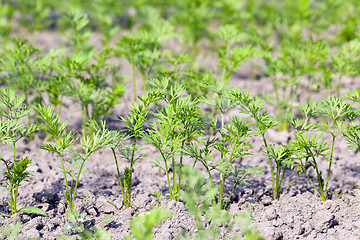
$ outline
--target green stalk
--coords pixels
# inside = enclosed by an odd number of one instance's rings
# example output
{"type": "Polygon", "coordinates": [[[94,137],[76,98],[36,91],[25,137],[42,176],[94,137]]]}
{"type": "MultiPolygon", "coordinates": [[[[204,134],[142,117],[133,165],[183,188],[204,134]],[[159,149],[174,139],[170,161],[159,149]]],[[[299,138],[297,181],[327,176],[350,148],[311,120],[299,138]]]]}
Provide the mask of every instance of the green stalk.
{"type": "Polygon", "coordinates": [[[278,165],[277,167],[276,172],[276,181],[275,186],[276,192],[274,192],[274,198],[278,199],[279,195],[279,182],[281,171],[280,173],[281,169],[280,170],[278,165]]]}
{"type": "MultiPolygon", "coordinates": [[[[12,202],[11,206],[11,210],[12,214],[17,213],[16,199],[17,197],[17,190],[16,186],[13,186],[12,182],[11,185],[11,202],[12,202]]],[[[14,165],[17,164],[16,159],[16,155],[15,140],[13,143],[14,165]]],[[[10,170],[9,168],[8,171],[10,170]]]]}
{"type": "Polygon", "coordinates": [[[279,199],[280,195],[280,188],[282,184],[283,178],[284,180],[285,172],[287,168],[286,167],[283,169],[283,173],[281,175],[281,168],[278,169],[279,175],[277,176],[277,199],[279,199]],[[278,180],[279,178],[280,180],[279,182],[278,180]]]}
{"type": "MultiPolygon", "coordinates": [[[[273,166],[272,163],[271,158],[268,158],[269,160],[271,174],[272,180],[272,186],[274,198],[274,200],[276,200],[275,195],[275,182],[273,170],[273,166]]],[[[250,112],[252,113],[254,119],[255,119],[257,126],[262,126],[264,125],[260,123],[259,120],[253,112],[255,111],[251,111],[252,109],[249,108],[250,112]]],[[[261,134],[264,144],[264,145],[267,149],[268,145],[265,137],[265,133],[261,132],[261,134]]]]}
{"type": "Polygon", "coordinates": [[[301,161],[301,166],[306,176],[314,188],[319,194],[320,195],[321,195],[320,191],[319,191],[313,182],[310,177],[307,173],[305,167],[305,166],[301,161]]]}
{"type": "MultiPolygon", "coordinates": [[[[176,178],[175,163],[175,155],[173,147],[171,148],[172,156],[172,160],[171,158],[172,162],[173,176],[173,194],[176,188],[176,178]]],[[[173,201],[174,197],[173,195],[171,199],[172,199],[173,201]]]]}
{"type": "MultiPolygon", "coordinates": [[[[224,175],[221,181],[219,193],[219,202],[222,206],[223,192],[223,191],[227,174],[224,174],[224,175]]],[[[226,168],[226,172],[227,171],[231,163],[231,161],[234,151],[234,150],[233,148],[229,157],[228,164],[226,168]]]]}
{"type": "Polygon", "coordinates": [[[210,171],[207,166],[205,167],[208,173],[209,179],[211,183],[211,187],[214,187],[213,182],[210,171]]]}
{"type": "MultiPolygon", "coordinates": [[[[182,141],[182,145],[181,150],[182,148],[180,155],[180,163],[179,167],[180,169],[180,173],[182,172],[183,160],[183,151],[185,143],[185,140],[182,141]]],[[[180,192],[181,180],[181,174],[178,174],[178,182],[179,190],[180,192]]],[[[179,195],[181,194],[178,194],[177,199],[178,202],[179,200],[179,195]]]]}
{"type": "Polygon", "coordinates": [[[233,194],[235,189],[238,184],[238,181],[237,181],[234,186],[227,200],[226,201],[225,205],[224,205],[223,209],[226,209],[227,205],[228,204],[230,199],[233,194]]]}
{"type": "Polygon", "coordinates": [[[16,213],[14,206],[14,188],[12,183],[10,187],[11,187],[10,196],[11,198],[10,203],[12,204],[10,204],[12,216],[15,212],[16,213]]]}
{"type": "Polygon", "coordinates": [[[86,105],[85,108],[85,119],[84,120],[86,121],[90,119],[89,109],[89,105],[86,105]]]}
{"type": "Polygon", "coordinates": [[[236,182],[230,194],[229,198],[228,198],[226,203],[224,207],[224,209],[225,209],[230,199],[230,197],[231,197],[239,182],[241,182],[242,179],[246,177],[245,176],[249,175],[246,173],[237,181],[236,182]]]}
{"type": "Polygon", "coordinates": [[[219,193],[219,202],[218,200],[219,204],[223,205],[222,204],[223,192],[224,184],[226,176],[220,177],[221,181],[220,179],[220,184],[219,188],[220,186],[219,193]]]}
{"type": "Polygon", "coordinates": [[[326,195],[324,199],[324,187],[320,180],[321,176],[321,173],[318,168],[317,163],[314,156],[311,151],[310,149],[306,149],[306,151],[311,153],[311,159],[312,157],[314,164],[315,162],[314,166],[316,173],[319,184],[319,190],[317,190],[316,186],[315,188],[318,192],[319,193],[322,200],[323,201],[325,201],[326,195]]]}
{"type": "Polygon", "coordinates": [[[165,158],[162,150],[160,148],[159,150],[161,155],[164,160],[165,166],[165,170],[167,177],[168,186],[170,195],[170,199],[174,198],[172,196],[172,190],[171,186],[170,181],[168,170],[167,162],[166,158],[165,158]]]}
{"type": "Polygon", "coordinates": [[[127,190],[128,200],[129,205],[130,205],[131,193],[132,174],[134,162],[134,157],[136,148],[137,138],[136,136],[134,139],[134,140],[132,152],[132,156],[130,164],[130,183],[128,183],[129,185],[129,189],[127,190]]]}
{"type": "MultiPolygon", "coordinates": [[[[325,195],[327,195],[328,186],[330,175],[333,158],[333,154],[335,141],[335,136],[336,135],[332,134],[332,144],[330,158],[329,167],[328,171],[326,184],[325,191],[325,195]]],[[[335,119],[333,119],[333,132],[335,132],[335,119]]]]}
{"type": "Polygon", "coordinates": [[[61,162],[62,168],[64,175],[66,186],[66,191],[69,191],[68,181],[67,179],[66,170],[64,164],[63,157],[62,159],[62,154],[60,153],[57,154],[59,155],[61,162]]]}
{"type": "Polygon", "coordinates": [[[85,129],[83,125],[85,121],[85,111],[84,106],[81,107],[82,113],[82,133],[84,137],[86,134],[86,133],[85,129]]]}
{"type": "Polygon", "coordinates": [[[17,213],[17,201],[18,187],[16,187],[14,188],[13,199],[13,203],[14,213],[17,213]]]}
{"type": "Polygon", "coordinates": [[[80,156],[83,161],[78,172],[76,181],[74,189],[72,193],[71,192],[72,198],[71,209],[73,209],[74,208],[75,198],[76,193],[79,180],[84,164],[86,160],[89,156],[89,154],[84,158],[80,156]]]}
{"type": "Polygon", "coordinates": [[[221,110],[221,129],[224,125],[224,114],[221,110]]]}
{"type": "MultiPolygon", "coordinates": [[[[115,149],[116,148],[112,147],[111,148],[114,158],[115,162],[118,175],[119,183],[120,183],[121,191],[123,198],[124,204],[125,206],[125,197],[123,184],[121,178],[118,162],[116,155],[115,149]]],[[[125,207],[126,209],[126,206],[125,207]]]]}
{"type": "MultiPolygon", "coordinates": [[[[273,166],[271,158],[268,158],[269,160],[271,175],[272,179],[272,183],[273,195],[275,201],[276,199],[276,195],[275,197],[276,191],[275,186],[275,182],[273,170],[273,166]]],[[[263,133],[261,133],[262,138],[264,143],[264,145],[267,149],[268,146],[265,138],[265,134],[263,133]]]]}
{"type": "MultiPolygon", "coordinates": [[[[10,182],[10,204],[12,216],[14,214],[13,199],[13,195],[14,187],[12,182],[10,182]]],[[[9,164],[3,159],[1,157],[1,159],[4,163],[6,167],[8,174],[11,174],[10,167],[9,169],[9,164]]]]}

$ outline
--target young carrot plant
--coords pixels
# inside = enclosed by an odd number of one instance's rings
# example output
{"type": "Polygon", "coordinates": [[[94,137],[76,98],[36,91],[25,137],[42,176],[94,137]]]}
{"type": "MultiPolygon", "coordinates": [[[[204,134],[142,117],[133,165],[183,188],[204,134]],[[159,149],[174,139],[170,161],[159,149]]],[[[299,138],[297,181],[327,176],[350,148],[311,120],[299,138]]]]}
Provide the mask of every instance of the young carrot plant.
{"type": "MultiPolygon", "coordinates": [[[[159,160],[153,161],[154,166],[161,168],[165,173],[167,177],[168,186],[171,199],[178,199],[179,189],[180,191],[176,178],[177,173],[176,168],[177,163],[176,158],[177,153],[180,152],[181,143],[186,139],[183,135],[178,133],[185,130],[181,123],[181,120],[176,117],[175,107],[171,104],[167,102],[163,109],[157,110],[154,111],[156,119],[151,123],[149,128],[148,133],[145,137],[146,141],[158,149],[160,153],[160,159],[163,163],[163,166],[159,160]],[[172,183],[170,177],[171,171],[173,176],[172,183]]],[[[177,89],[173,92],[180,93],[181,89],[177,89]]]]}
{"type": "Polygon", "coordinates": [[[293,164],[290,157],[291,155],[291,149],[285,146],[277,147],[269,144],[266,138],[266,134],[269,129],[279,125],[279,124],[274,117],[270,117],[268,113],[264,109],[264,101],[257,97],[254,97],[245,90],[239,91],[232,91],[230,94],[231,98],[238,104],[239,112],[250,115],[251,119],[253,119],[252,126],[256,129],[254,132],[255,136],[261,135],[265,149],[264,154],[269,158],[270,171],[272,179],[272,184],[273,196],[274,200],[279,199],[280,195],[281,186],[285,173],[287,169],[292,168],[293,164]]]}
{"type": "Polygon", "coordinates": [[[73,146],[78,139],[74,137],[74,132],[66,132],[67,122],[61,123],[60,117],[49,107],[33,107],[39,115],[38,117],[43,123],[39,125],[39,129],[43,130],[53,137],[54,144],[43,144],[37,148],[56,153],[59,156],[61,163],[60,167],[64,176],[65,184],[66,188],[65,193],[65,200],[67,204],[67,209],[73,210],[75,205],[75,199],[78,185],[85,163],[92,154],[97,150],[110,144],[112,138],[110,130],[105,128],[105,122],[101,122],[101,126],[92,120],[88,121],[86,124],[87,129],[93,133],[90,135],[84,135],[80,141],[82,149],[84,153],[82,154],[74,148],[69,149],[74,157],[70,158],[65,158],[64,151],[73,146]],[[65,163],[71,165],[72,169],[68,168],[65,163]],[[70,183],[69,185],[68,176],[70,177],[70,183]]]}
{"type": "Polygon", "coordinates": [[[323,87],[325,89],[329,88],[329,72],[327,69],[326,63],[329,53],[329,46],[323,41],[315,41],[311,39],[308,41],[303,43],[303,41],[295,44],[291,41],[284,41],[280,47],[278,55],[274,58],[268,48],[262,54],[267,64],[266,72],[270,75],[273,84],[275,96],[266,97],[277,107],[278,118],[281,123],[280,130],[289,131],[289,125],[284,117],[286,112],[292,112],[295,107],[295,102],[302,102],[300,88],[302,81],[305,81],[306,93],[306,101],[311,100],[311,93],[323,87]]]}
{"type": "Polygon", "coordinates": [[[181,84],[170,85],[169,78],[164,78],[160,79],[153,79],[149,82],[159,91],[167,90],[167,94],[163,94],[163,99],[165,102],[165,107],[153,111],[154,116],[157,118],[151,125],[149,133],[145,138],[159,150],[161,154],[161,159],[164,163],[164,168],[159,161],[153,162],[156,166],[164,170],[167,175],[171,199],[179,200],[179,187],[182,183],[181,173],[183,166],[183,160],[185,153],[184,146],[192,142],[198,141],[200,137],[204,135],[204,131],[206,124],[203,115],[198,106],[196,106],[197,102],[191,100],[191,95],[183,96],[185,89],[181,84]],[[172,174],[172,188],[171,186],[169,172],[171,168],[172,174]],[[168,160],[171,160],[170,169],[168,166],[168,160]]]}
{"type": "MultiPolygon", "coordinates": [[[[14,89],[21,91],[25,98],[24,103],[29,106],[31,103],[29,97],[30,91],[38,87],[39,87],[40,80],[37,78],[38,72],[39,62],[36,54],[40,51],[32,45],[28,43],[28,41],[17,38],[13,38],[11,42],[15,45],[13,47],[6,50],[4,58],[0,60],[0,64],[6,74],[4,78],[8,85],[14,89]]],[[[30,124],[30,116],[28,113],[28,120],[30,124]]]]}
{"type": "Polygon", "coordinates": [[[187,52],[193,55],[199,54],[200,50],[199,41],[204,38],[211,38],[208,29],[207,30],[208,25],[215,13],[214,8],[211,8],[212,2],[210,1],[200,1],[196,2],[189,0],[184,1],[175,3],[176,11],[169,13],[171,17],[170,20],[174,25],[180,27],[180,32],[179,36],[184,44],[187,52]]]}
{"type": "Polygon", "coordinates": [[[119,182],[120,184],[124,207],[127,208],[131,206],[131,196],[132,176],[134,169],[133,169],[135,161],[136,161],[142,158],[142,155],[136,156],[137,152],[141,150],[138,144],[139,139],[145,135],[144,124],[147,120],[148,116],[148,109],[152,103],[156,101],[164,95],[160,90],[159,92],[150,92],[143,98],[139,97],[140,104],[133,102],[132,108],[127,118],[121,117],[118,120],[125,123],[125,127],[122,131],[126,133],[122,135],[117,131],[113,132],[113,140],[109,145],[112,151],[114,158],[117,170],[119,182]],[[125,167],[123,174],[124,176],[122,181],[118,161],[118,153],[122,159],[126,159],[130,163],[130,167],[125,167]],[[122,142],[131,137],[134,141],[130,144],[125,144],[122,142]],[[129,134],[126,136],[125,134],[129,134]]]}
{"type": "MultiPolygon", "coordinates": [[[[86,122],[90,119],[98,120],[103,116],[111,113],[113,106],[117,104],[125,89],[121,81],[115,76],[117,72],[115,68],[107,63],[107,61],[110,57],[110,49],[107,48],[102,51],[94,55],[81,53],[75,54],[65,57],[61,64],[61,70],[65,72],[65,74],[60,73],[58,76],[62,76],[61,79],[66,78],[71,80],[66,81],[67,85],[66,89],[69,96],[74,98],[75,102],[80,105],[82,114],[82,122],[86,122]],[[109,84],[106,79],[110,73],[114,84],[109,84]],[[91,58],[94,57],[96,61],[96,64],[90,64],[91,58]]],[[[86,134],[86,129],[83,125],[83,134],[86,134]]]]}
{"type": "Polygon", "coordinates": [[[137,93],[136,88],[139,84],[136,84],[136,70],[140,71],[142,79],[142,89],[146,91],[148,85],[147,80],[152,77],[152,74],[155,70],[157,65],[159,65],[163,52],[161,45],[163,41],[170,38],[173,28],[166,20],[155,18],[151,25],[140,28],[135,32],[127,35],[121,36],[117,44],[118,45],[117,52],[119,56],[124,56],[131,65],[132,74],[131,78],[133,83],[134,102],[137,100],[137,93]]]}
{"type": "MultiPolygon", "coordinates": [[[[24,207],[18,210],[17,205],[17,199],[19,192],[19,188],[22,182],[26,181],[30,174],[27,170],[28,165],[33,161],[27,157],[17,160],[16,151],[16,143],[20,140],[31,135],[37,130],[37,126],[32,124],[23,124],[23,118],[27,116],[31,110],[27,105],[24,105],[25,97],[21,96],[16,96],[14,90],[1,88],[0,91],[0,101],[1,105],[0,114],[0,128],[1,142],[12,146],[13,151],[13,155],[12,159],[5,159],[1,157],[1,160],[4,164],[6,168],[3,174],[5,179],[0,184],[1,187],[5,187],[10,193],[10,199],[8,200],[11,210],[11,215],[16,213],[19,211],[29,213],[35,213],[43,215],[47,215],[42,210],[35,207],[24,207]]],[[[3,216],[10,217],[10,214],[0,213],[3,216]]]]}
{"type": "Polygon", "coordinates": [[[250,128],[245,119],[241,119],[237,116],[231,117],[229,119],[230,123],[226,126],[224,116],[226,111],[235,106],[236,101],[232,99],[229,93],[233,91],[232,88],[226,88],[224,83],[219,83],[215,86],[210,87],[216,94],[214,99],[210,96],[201,98],[200,101],[215,108],[215,114],[219,111],[221,114],[221,123],[219,128],[217,125],[217,119],[213,118],[211,122],[211,129],[215,129],[220,135],[220,137],[206,141],[205,148],[202,152],[196,145],[189,145],[190,155],[201,162],[205,166],[210,176],[210,170],[215,169],[220,173],[219,194],[219,203],[226,207],[235,189],[238,184],[245,184],[248,179],[244,178],[248,175],[255,175],[259,173],[260,169],[257,167],[245,167],[245,171],[234,165],[234,161],[242,157],[243,156],[252,154],[249,149],[252,145],[245,140],[249,135],[250,128]],[[206,160],[210,157],[209,150],[210,146],[220,152],[221,158],[215,166],[209,166],[206,160]],[[229,199],[223,199],[226,179],[230,176],[231,181],[235,183],[230,193],[229,199]],[[203,152],[205,159],[200,160],[203,152]]]}
{"type": "Polygon", "coordinates": [[[37,1],[35,2],[23,0],[20,0],[17,7],[20,12],[20,16],[19,23],[26,28],[31,31],[37,31],[42,30],[49,26],[51,23],[51,18],[49,18],[49,15],[53,7],[52,6],[49,1],[43,0],[37,1]]]}
{"type": "Polygon", "coordinates": [[[295,139],[290,142],[291,146],[295,149],[294,158],[298,166],[297,169],[298,172],[304,172],[314,188],[319,195],[321,200],[325,201],[327,198],[329,182],[333,160],[335,141],[337,136],[344,133],[346,116],[352,111],[352,105],[334,96],[331,96],[318,103],[312,102],[302,104],[298,107],[304,116],[304,119],[295,119],[293,113],[288,113],[286,117],[290,123],[295,129],[294,135],[295,139]],[[324,178],[318,164],[319,157],[329,161],[326,178],[324,178]],[[308,164],[314,168],[316,175],[318,186],[315,185],[306,169],[308,164]],[[314,131],[320,131],[331,135],[331,141],[330,143],[322,141],[323,134],[317,134],[309,135],[309,133],[314,131]],[[323,119],[321,123],[311,122],[311,117],[316,114],[318,114],[323,119]]]}
{"type": "Polygon", "coordinates": [[[333,73],[338,74],[337,79],[337,81],[335,85],[335,92],[336,96],[340,96],[341,81],[345,75],[355,75],[357,72],[357,64],[355,64],[359,61],[360,45],[360,41],[358,40],[354,40],[350,42],[341,46],[332,57],[330,63],[331,69],[333,73]]]}
{"type": "Polygon", "coordinates": [[[225,42],[219,49],[218,47],[218,52],[219,66],[222,70],[220,81],[228,83],[229,79],[232,72],[236,72],[239,67],[249,58],[255,56],[256,50],[250,45],[245,46],[241,47],[235,45],[242,39],[240,33],[236,26],[232,25],[227,25],[221,27],[218,31],[218,37],[225,42]]]}
{"type": "Polygon", "coordinates": [[[298,90],[301,82],[299,68],[300,68],[299,49],[295,46],[285,43],[278,48],[279,52],[277,56],[273,57],[271,52],[269,48],[265,48],[262,56],[266,62],[267,66],[265,72],[270,76],[274,89],[275,96],[266,96],[266,100],[274,104],[277,108],[277,112],[278,118],[281,124],[279,124],[280,130],[288,131],[288,122],[284,118],[285,113],[293,110],[294,106],[294,102],[299,100],[300,95],[298,90]]]}
{"type": "Polygon", "coordinates": [[[67,87],[70,81],[71,81],[63,70],[62,61],[57,61],[60,57],[65,51],[65,49],[51,49],[47,55],[43,55],[40,59],[40,77],[41,81],[40,86],[37,91],[47,96],[48,102],[46,102],[43,96],[37,102],[42,105],[52,105],[54,108],[56,113],[61,117],[62,108],[67,106],[64,106],[63,101],[64,96],[69,95],[69,91],[67,87]]]}
{"type": "Polygon", "coordinates": [[[323,86],[318,75],[323,73],[323,69],[326,68],[326,62],[329,57],[330,49],[327,43],[322,40],[318,40],[316,41],[311,38],[306,42],[305,46],[301,49],[299,57],[300,57],[300,71],[302,75],[307,79],[307,84],[306,88],[307,90],[306,99],[307,101],[311,100],[311,93],[314,91],[319,91],[323,86]]]}
{"type": "MultiPolygon", "coordinates": [[[[235,183],[231,191],[231,194],[227,200],[224,200],[224,209],[229,201],[232,194],[237,186],[238,182],[245,183],[238,179],[242,179],[248,174],[244,172],[233,166],[235,160],[243,156],[247,155],[251,155],[253,153],[248,149],[252,145],[244,140],[250,136],[249,133],[250,129],[248,124],[242,119],[236,116],[230,118],[230,124],[226,125],[219,129],[219,132],[221,136],[215,144],[214,148],[219,151],[221,155],[221,159],[216,165],[216,170],[220,172],[219,195],[219,203],[223,204],[223,199],[225,184],[226,180],[229,175],[235,179],[235,183]],[[240,174],[244,174],[242,178],[240,174]]],[[[255,167],[253,169],[254,173],[256,172],[255,167]]]]}
{"type": "Polygon", "coordinates": [[[95,49],[89,42],[89,40],[92,34],[90,30],[89,21],[88,15],[83,13],[80,9],[73,7],[63,9],[65,18],[64,24],[70,27],[65,29],[67,30],[64,34],[67,38],[75,53],[81,53],[92,54],[95,49]]]}

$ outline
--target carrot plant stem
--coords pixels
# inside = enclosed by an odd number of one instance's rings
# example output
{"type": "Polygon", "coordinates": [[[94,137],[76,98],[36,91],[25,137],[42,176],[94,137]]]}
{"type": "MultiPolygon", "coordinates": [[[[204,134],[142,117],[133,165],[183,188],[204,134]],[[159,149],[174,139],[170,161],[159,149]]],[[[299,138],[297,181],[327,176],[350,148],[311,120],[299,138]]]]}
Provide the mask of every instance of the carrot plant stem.
{"type": "MultiPolygon", "coordinates": [[[[179,171],[180,174],[178,174],[178,182],[179,190],[180,192],[181,180],[181,175],[183,163],[183,151],[185,143],[185,139],[184,141],[183,139],[181,147],[180,160],[179,169],[180,173],[179,171]]],[[[179,195],[181,194],[178,194],[177,199],[178,202],[179,200],[179,195]]]]}
{"type": "Polygon", "coordinates": [[[170,181],[168,169],[167,163],[167,159],[166,159],[162,150],[160,148],[159,150],[161,155],[164,161],[165,165],[165,171],[167,176],[168,188],[169,186],[170,199],[173,199],[172,194],[171,182],[170,181]]]}
{"type": "Polygon", "coordinates": [[[83,162],[82,163],[78,172],[76,181],[75,186],[72,193],[71,192],[72,198],[71,209],[73,209],[74,208],[75,198],[76,193],[79,180],[84,164],[89,155],[88,153],[87,156],[84,158],[80,156],[83,162]]]}
{"type": "Polygon", "coordinates": [[[66,189],[66,191],[69,191],[69,188],[67,178],[66,171],[62,155],[63,154],[59,153],[58,154],[60,158],[63,172],[65,181],[66,189]]]}
{"type": "Polygon", "coordinates": [[[128,201],[130,207],[131,197],[131,192],[132,188],[131,190],[132,180],[132,175],[133,167],[135,159],[135,154],[136,148],[137,138],[135,135],[134,139],[132,153],[130,165],[130,183],[126,183],[128,184],[127,196],[128,194],[128,201]]]}
{"type": "MultiPolygon", "coordinates": [[[[330,156],[329,167],[328,171],[326,184],[325,191],[325,197],[327,194],[328,186],[330,175],[332,164],[333,159],[333,155],[335,140],[335,135],[332,135],[332,141],[331,152],[330,156]]],[[[335,124],[334,122],[333,124],[335,124]]]]}
{"type": "Polygon", "coordinates": [[[115,150],[115,147],[111,147],[112,152],[114,157],[115,162],[118,176],[119,182],[121,189],[122,196],[123,198],[123,202],[126,209],[128,207],[125,204],[125,197],[123,183],[121,179],[121,175],[120,172],[117,158],[115,150]]]}
{"type": "MultiPolygon", "coordinates": [[[[171,148],[172,156],[172,162],[173,178],[173,195],[174,193],[175,192],[176,194],[175,189],[176,191],[176,178],[175,163],[175,155],[173,147],[171,148]]],[[[173,199],[174,199],[175,196],[173,196],[172,200],[173,199]]]]}

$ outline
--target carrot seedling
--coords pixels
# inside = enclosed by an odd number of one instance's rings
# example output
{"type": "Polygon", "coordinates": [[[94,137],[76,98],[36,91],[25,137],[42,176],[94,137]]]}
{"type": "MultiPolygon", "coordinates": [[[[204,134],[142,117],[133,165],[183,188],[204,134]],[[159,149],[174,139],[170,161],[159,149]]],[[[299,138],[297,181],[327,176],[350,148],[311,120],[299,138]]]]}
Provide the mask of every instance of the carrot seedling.
{"type": "Polygon", "coordinates": [[[331,96],[320,102],[312,102],[300,104],[299,109],[304,116],[303,119],[294,118],[294,114],[290,113],[287,114],[286,118],[295,129],[294,137],[296,138],[289,143],[295,149],[294,158],[298,166],[297,169],[298,172],[304,172],[307,177],[316,191],[320,196],[321,200],[325,201],[327,197],[329,182],[333,160],[335,141],[337,136],[344,133],[345,129],[345,123],[347,115],[352,111],[352,105],[337,97],[331,96]],[[319,157],[329,161],[326,178],[324,178],[318,164],[319,157]],[[308,173],[306,169],[307,164],[314,168],[316,175],[318,186],[316,186],[308,173]],[[330,134],[331,138],[331,142],[330,143],[322,141],[323,134],[316,133],[309,135],[310,132],[316,132],[314,131],[330,134]],[[311,117],[316,115],[318,115],[324,120],[320,123],[316,122],[311,122],[311,117]]]}
{"type": "MultiPolygon", "coordinates": [[[[0,114],[0,128],[1,142],[12,146],[13,150],[13,158],[7,160],[1,157],[1,161],[5,164],[6,169],[3,173],[5,179],[0,184],[0,186],[4,187],[10,192],[10,198],[8,202],[11,208],[11,216],[19,211],[27,213],[35,213],[43,215],[47,214],[38,208],[29,206],[28,207],[24,207],[18,210],[17,205],[17,199],[19,191],[19,188],[22,182],[26,181],[30,174],[27,170],[28,165],[33,161],[27,157],[17,160],[16,151],[16,144],[19,140],[29,136],[37,130],[37,126],[32,124],[23,124],[23,118],[27,116],[31,110],[25,103],[25,97],[21,96],[16,96],[14,90],[1,88],[0,91],[0,101],[1,105],[0,114]]],[[[10,217],[10,214],[0,213],[3,216],[10,217]]]]}
{"type": "Polygon", "coordinates": [[[255,136],[261,135],[265,149],[264,154],[268,157],[272,182],[273,198],[275,200],[279,199],[282,181],[285,175],[286,169],[290,168],[292,164],[289,157],[290,156],[289,149],[285,147],[281,147],[275,148],[275,146],[268,144],[266,134],[269,129],[279,125],[280,123],[276,121],[276,118],[270,117],[264,106],[264,101],[257,97],[254,97],[245,90],[239,91],[233,91],[229,94],[233,100],[237,102],[237,104],[240,113],[248,114],[253,121],[251,124],[255,130],[254,132],[255,136]]]}
{"type": "Polygon", "coordinates": [[[113,140],[109,145],[112,151],[114,157],[123,199],[123,203],[126,209],[131,206],[131,194],[132,176],[134,169],[134,163],[138,160],[142,158],[141,154],[137,156],[136,155],[141,149],[138,142],[145,134],[144,125],[148,117],[148,109],[151,103],[158,100],[163,94],[160,92],[150,92],[143,98],[139,97],[140,103],[133,102],[132,107],[129,114],[126,118],[120,116],[118,120],[125,124],[125,129],[118,131],[113,131],[113,140]],[[121,174],[118,162],[118,155],[122,158],[127,160],[130,163],[130,167],[126,166],[123,173],[123,179],[121,178],[121,174]],[[128,144],[124,144],[123,142],[132,137],[132,143],[128,144]],[[125,134],[120,134],[119,131],[125,132],[125,134]]]}
{"type": "Polygon", "coordinates": [[[101,122],[101,126],[92,120],[88,121],[85,125],[92,134],[90,135],[84,135],[80,141],[83,154],[74,148],[69,149],[77,142],[78,138],[74,138],[74,132],[66,132],[67,122],[61,123],[60,117],[57,115],[51,107],[34,107],[35,111],[39,114],[38,117],[43,123],[39,125],[39,128],[52,136],[54,143],[52,144],[43,144],[37,148],[56,153],[59,156],[61,163],[60,167],[64,176],[66,189],[65,194],[65,198],[69,211],[74,209],[76,193],[81,173],[82,173],[85,163],[96,150],[109,145],[112,139],[111,131],[105,128],[105,122],[101,122]],[[70,158],[65,158],[64,153],[68,148],[74,157],[70,158]],[[72,170],[65,166],[66,163],[72,166],[72,170]],[[70,185],[68,181],[68,175],[70,178],[70,185]]]}

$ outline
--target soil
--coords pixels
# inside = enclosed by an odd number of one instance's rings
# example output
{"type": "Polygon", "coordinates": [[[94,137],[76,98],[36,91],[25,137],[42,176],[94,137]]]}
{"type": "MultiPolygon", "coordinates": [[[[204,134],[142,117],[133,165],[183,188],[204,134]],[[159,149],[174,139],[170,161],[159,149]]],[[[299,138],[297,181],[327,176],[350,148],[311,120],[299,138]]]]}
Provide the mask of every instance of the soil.
{"type": "MultiPolygon", "coordinates": [[[[272,200],[270,167],[267,159],[262,153],[262,140],[256,136],[248,139],[253,145],[253,155],[244,157],[239,164],[263,167],[264,174],[253,178],[249,186],[238,186],[227,210],[231,213],[249,210],[249,202],[253,208],[251,212],[254,225],[265,239],[360,239],[360,191],[351,184],[360,185],[359,155],[357,151],[348,151],[345,140],[340,139],[336,142],[334,159],[329,186],[329,200],[322,202],[307,179],[300,179],[290,185],[285,196],[285,188],[289,182],[299,177],[294,173],[288,172],[285,179],[280,200],[272,200]]],[[[160,169],[153,167],[150,161],[159,154],[153,146],[145,146],[148,148],[144,151],[145,159],[135,162],[132,199],[133,205],[129,210],[122,207],[122,199],[115,166],[111,151],[105,148],[95,153],[84,166],[90,171],[81,175],[77,204],[79,208],[81,199],[91,195],[85,202],[83,209],[87,214],[85,227],[100,226],[111,232],[113,239],[120,239],[129,234],[130,219],[137,214],[150,209],[158,205],[154,192],[158,191],[165,196],[160,201],[162,207],[169,209],[175,215],[155,228],[155,239],[173,239],[179,230],[194,231],[194,219],[186,212],[183,202],[170,201],[167,187],[166,176],[160,169]],[[100,223],[107,214],[115,218],[109,224],[100,223]],[[117,208],[108,202],[112,202],[117,208]]],[[[61,229],[66,222],[63,205],[58,202],[64,200],[64,179],[57,166],[60,162],[56,156],[45,151],[35,148],[43,142],[37,138],[30,142],[22,141],[16,146],[19,159],[27,156],[33,160],[29,167],[33,174],[21,187],[18,200],[19,206],[36,206],[46,211],[48,217],[22,213],[16,214],[9,218],[0,218],[0,223],[13,223],[19,219],[23,224],[22,237],[39,237],[43,239],[54,239],[61,234],[61,229]]],[[[254,94],[271,94],[273,91],[270,79],[262,75],[258,80],[248,80],[251,65],[245,65],[232,77],[230,84],[247,89],[254,94]]],[[[292,133],[271,131],[266,134],[270,142],[279,144],[288,142],[292,137],[292,133]]],[[[63,119],[70,119],[71,127],[79,127],[81,115],[77,106],[71,106],[68,112],[64,111],[63,119]]],[[[122,101],[116,108],[113,116],[106,117],[110,119],[120,114],[125,116],[129,102],[134,98],[131,94],[131,83],[128,83],[129,89],[125,96],[126,101],[122,101]]],[[[352,88],[359,88],[359,79],[343,78],[343,93],[352,88]]],[[[9,211],[6,201],[8,194],[4,187],[0,193],[0,212],[9,211]]],[[[10,146],[0,146],[2,158],[10,158],[12,152],[10,146]]],[[[108,123],[111,128],[122,127],[117,121],[113,120],[108,123]]],[[[321,168],[325,175],[328,162],[322,161],[321,168]]],[[[320,99],[326,95],[320,92],[314,94],[314,98],[320,99]]],[[[234,115],[238,112],[232,109],[227,115],[234,115]]],[[[122,161],[119,166],[123,169],[126,163],[122,161]]],[[[314,174],[309,168],[309,172],[314,178],[314,174]]],[[[50,37],[45,34],[41,39],[50,37]]]]}

